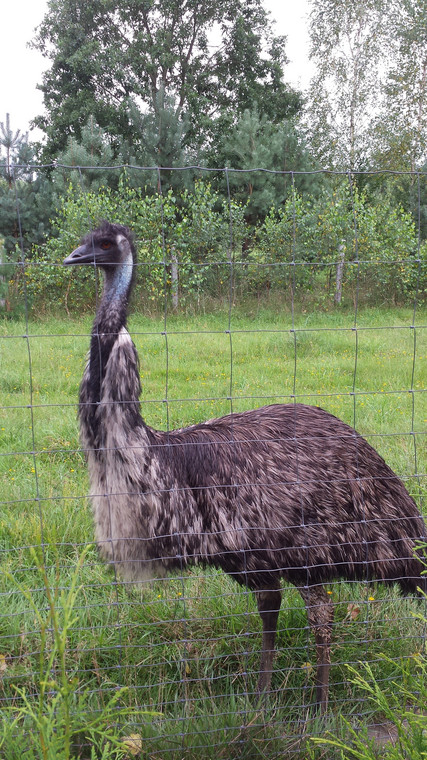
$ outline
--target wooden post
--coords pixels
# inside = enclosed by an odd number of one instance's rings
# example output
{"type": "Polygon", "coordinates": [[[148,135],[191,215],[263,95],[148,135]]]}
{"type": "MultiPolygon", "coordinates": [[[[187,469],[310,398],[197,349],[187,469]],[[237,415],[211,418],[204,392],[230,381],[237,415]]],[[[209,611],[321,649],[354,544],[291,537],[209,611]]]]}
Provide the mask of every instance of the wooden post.
{"type": "Polygon", "coordinates": [[[340,304],[342,299],[342,287],[343,275],[345,259],[345,245],[342,241],[338,248],[339,253],[336,274],[336,288],[334,300],[336,304],[340,304]]]}

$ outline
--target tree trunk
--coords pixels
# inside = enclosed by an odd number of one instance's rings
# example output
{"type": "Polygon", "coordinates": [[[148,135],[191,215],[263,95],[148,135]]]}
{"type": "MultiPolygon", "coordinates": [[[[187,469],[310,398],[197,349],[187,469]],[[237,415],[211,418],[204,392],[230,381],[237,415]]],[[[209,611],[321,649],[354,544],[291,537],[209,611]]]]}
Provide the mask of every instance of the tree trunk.
{"type": "Polygon", "coordinates": [[[336,287],[334,300],[336,304],[340,304],[342,299],[342,285],[344,268],[345,258],[345,244],[341,243],[338,248],[338,260],[336,272],[336,287]]]}
{"type": "Polygon", "coordinates": [[[0,240],[0,309],[6,309],[6,299],[3,294],[5,291],[5,287],[6,277],[2,274],[3,266],[3,251],[2,240],[0,240]]]}
{"type": "Polygon", "coordinates": [[[178,311],[179,301],[179,281],[178,258],[174,248],[172,248],[171,255],[171,283],[172,305],[174,311],[178,311]]]}

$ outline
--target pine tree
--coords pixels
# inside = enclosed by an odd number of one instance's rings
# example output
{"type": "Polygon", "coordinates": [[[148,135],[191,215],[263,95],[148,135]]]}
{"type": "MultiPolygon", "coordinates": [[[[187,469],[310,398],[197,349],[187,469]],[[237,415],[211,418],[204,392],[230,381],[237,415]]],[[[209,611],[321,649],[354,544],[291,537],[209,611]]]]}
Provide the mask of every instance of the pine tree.
{"type": "Polygon", "coordinates": [[[5,122],[0,122],[0,145],[5,152],[5,157],[0,159],[1,173],[6,179],[10,189],[16,174],[14,168],[15,160],[19,153],[24,149],[28,142],[28,133],[22,134],[19,129],[14,133],[10,126],[10,116],[7,112],[5,122]]]}
{"type": "Polygon", "coordinates": [[[247,216],[253,222],[267,214],[271,207],[282,205],[294,187],[301,192],[315,192],[319,181],[318,177],[297,173],[308,171],[313,168],[312,159],[300,131],[293,120],[283,121],[277,124],[271,123],[265,115],[259,115],[256,109],[245,111],[241,118],[222,143],[220,157],[222,164],[230,167],[229,178],[230,186],[240,200],[248,203],[247,216]],[[268,171],[255,171],[261,168],[268,171]]]}

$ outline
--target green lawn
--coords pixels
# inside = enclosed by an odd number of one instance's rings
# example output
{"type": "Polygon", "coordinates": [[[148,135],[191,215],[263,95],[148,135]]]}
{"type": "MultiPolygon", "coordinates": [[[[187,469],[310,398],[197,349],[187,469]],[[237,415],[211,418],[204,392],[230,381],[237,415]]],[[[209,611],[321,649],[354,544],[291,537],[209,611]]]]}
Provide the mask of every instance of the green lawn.
{"type": "MultiPolygon", "coordinates": [[[[252,597],[220,572],[198,570],[145,588],[120,586],[91,548],[80,574],[81,589],[75,609],[76,619],[68,640],[67,667],[81,692],[88,688],[90,708],[99,711],[116,687],[126,685],[125,704],[162,712],[159,717],[137,716],[128,732],[143,736],[143,758],[209,758],[309,756],[298,737],[309,729],[303,723],[312,697],[315,656],[300,595],[291,587],[284,595],[272,696],[267,710],[257,712],[248,696],[255,688],[261,627],[252,597]]],[[[265,309],[244,312],[226,312],[186,317],[172,316],[159,319],[131,316],[129,324],[141,361],[143,415],[150,425],[163,429],[179,427],[226,413],[293,398],[325,408],[357,428],[403,479],[421,508],[427,509],[427,310],[418,309],[414,329],[411,309],[362,309],[355,330],[353,312],[299,313],[293,323],[290,313],[265,309]]],[[[47,607],[46,593],[30,547],[41,547],[51,586],[67,588],[79,554],[93,536],[84,459],[79,449],[76,402],[88,344],[91,317],[76,320],[51,318],[26,324],[12,321],[0,322],[0,544],[2,573],[0,577],[0,709],[19,704],[15,687],[23,687],[35,698],[40,690],[39,666],[40,626],[18,583],[28,590],[41,612],[47,607]]],[[[362,713],[369,720],[369,706],[350,683],[345,663],[371,662],[374,675],[387,686],[397,674],[393,659],[413,657],[424,651],[420,638],[424,623],[411,617],[418,603],[400,598],[396,590],[338,583],[329,589],[336,606],[331,683],[331,716],[362,713]]]]}

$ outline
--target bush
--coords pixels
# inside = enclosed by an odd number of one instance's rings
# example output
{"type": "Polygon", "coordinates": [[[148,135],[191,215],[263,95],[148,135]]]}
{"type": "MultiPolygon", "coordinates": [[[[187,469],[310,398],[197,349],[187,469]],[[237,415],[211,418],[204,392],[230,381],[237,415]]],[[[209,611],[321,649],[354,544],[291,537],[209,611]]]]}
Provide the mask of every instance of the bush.
{"type": "Polygon", "coordinates": [[[339,185],[329,193],[325,191],[316,199],[295,195],[287,200],[283,208],[279,210],[272,209],[257,233],[257,250],[252,252],[257,261],[276,267],[275,285],[280,286],[284,278],[278,265],[287,262],[295,290],[305,291],[321,284],[331,300],[340,301],[342,296],[355,298],[356,292],[370,302],[402,302],[415,297],[425,298],[427,287],[427,244],[419,246],[412,216],[399,207],[393,207],[388,199],[370,199],[365,191],[360,191],[348,183],[339,185]]]}
{"type": "MultiPolygon", "coordinates": [[[[26,266],[25,273],[27,293],[33,305],[43,309],[46,303],[69,310],[81,308],[94,302],[93,275],[89,268],[76,268],[71,272],[62,268],[62,261],[76,245],[82,234],[96,227],[103,218],[132,227],[138,246],[140,275],[138,279],[137,298],[145,305],[158,306],[163,303],[165,296],[176,305],[194,299],[202,290],[214,293],[217,280],[214,275],[218,264],[225,263],[230,255],[230,211],[208,184],[196,183],[193,193],[186,190],[176,198],[171,189],[164,195],[145,195],[141,188],[130,187],[124,174],[117,192],[105,187],[96,192],[83,193],[77,188],[70,188],[60,206],[56,223],[56,236],[42,246],[34,247],[31,259],[26,266]]],[[[234,240],[241,240],[243,212],[235,203],[231,211],[236,218],[234,240]]]]}
{"type": "Polygon", "coordinates": [[[68,311],[94,307],[96,291],[91,268],[63,269],[62,261],[76,245],[81,236],[105,218],[132,227],[138,245],[139,263],[136,298],[144,312],[164,308],[165,301],[175,309],[197,303],[202,299],[229,297],[230,283],[245,295],[262,296],[271,292],[290,293],[300,299],[310,292],[317,302],[334,303],[361,301],[372,303],[402,303],[427,297],[427,243],[419,245],[413,218],[400,207],[396,207],[386,198],[369,197],[366,191],[341,181],[317,198],[292,193],[280,208],[272,208],[261,225],[253,229],[245,220],[246,205],[222,197],[207,183],[197,182],[192,191],[185,189],[181,193],[149,194],[142,188],[131,187],[125,172],[120,179],[118,190],[102,187],[98,191],[85,191],[72,185],[61,201],[55,224],[55,235],[43,245],[33,247],[31,257],[24,266],[20,266],[9,284],[23,302],[25,298],[37,312],[59,309],[68,311]]]}

